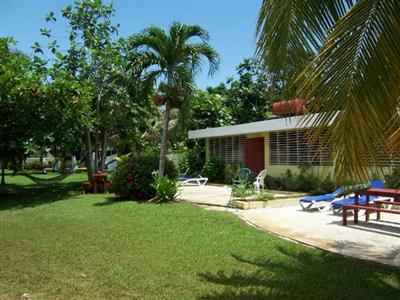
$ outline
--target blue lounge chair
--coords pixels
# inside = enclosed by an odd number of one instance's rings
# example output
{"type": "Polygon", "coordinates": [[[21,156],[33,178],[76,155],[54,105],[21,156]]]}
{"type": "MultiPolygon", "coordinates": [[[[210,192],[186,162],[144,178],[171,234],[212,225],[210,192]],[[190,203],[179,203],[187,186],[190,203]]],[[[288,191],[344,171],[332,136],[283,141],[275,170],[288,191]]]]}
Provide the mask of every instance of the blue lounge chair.
{"type": "Polygon", "coordinates": [[[340,187],[332,193],[323,195],[311,196],[299,199],[299,202],[303,210],[309,210],[317,208],[320,212],[321,211],[327,206],[327,202],[332,202],[335,198],[340,196],[344,192],[344,188],[340,187]]]}
{"type": "MultiPolygon", "coordinates": [[[[342,199],[332,201],[330,205],[333,212],[336,213],[340,213],[342,210],[342,206],[345,205],[354,205],[355,203],[355,196],[350,196],[352,197],[346,197],[342,199]]],[[[375,188],[384,188],[384,182],[380,180],[370,180],[370,187],[375,188]]],[[[361,195],[358,200],[360,205],[362,205],[366,204],[366,196],[362,195],[361,195]]],[[[379,197],[374,196],[370,196],[369,199],[371,202],[379,197]]]]}

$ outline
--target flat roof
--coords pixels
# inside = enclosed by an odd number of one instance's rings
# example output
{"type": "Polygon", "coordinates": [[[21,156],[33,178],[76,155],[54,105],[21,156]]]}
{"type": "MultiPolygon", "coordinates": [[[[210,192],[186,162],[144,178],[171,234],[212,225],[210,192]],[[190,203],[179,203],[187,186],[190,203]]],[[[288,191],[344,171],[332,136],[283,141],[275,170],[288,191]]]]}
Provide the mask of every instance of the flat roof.
{"type": "Polygon", "coordinates": [[[287,117],[270,119],[262,121],[241,124],[221,127],[209,128],[189,131],[188,136],[189,139],[196,139],[216,137],[229,136],[241,135],[277,131],[298,129],[309,128],[313,121],[319,114],[308,114],[299,116],[287,117]]]}

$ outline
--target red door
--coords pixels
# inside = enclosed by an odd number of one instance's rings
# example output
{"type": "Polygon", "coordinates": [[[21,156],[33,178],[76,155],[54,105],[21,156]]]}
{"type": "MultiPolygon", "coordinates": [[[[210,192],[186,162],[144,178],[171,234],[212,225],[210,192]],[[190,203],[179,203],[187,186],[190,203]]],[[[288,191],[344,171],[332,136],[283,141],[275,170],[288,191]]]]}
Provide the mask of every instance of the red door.
{"type": "Polygon", "coordinates": [[[245,151],[244,155],[245,161],[245,166],[254,172],[259,172],[264,169],[265,165],[264,164],[264,138],[262,137],[260,138],[247,138],[245,144],[245,151]]]}

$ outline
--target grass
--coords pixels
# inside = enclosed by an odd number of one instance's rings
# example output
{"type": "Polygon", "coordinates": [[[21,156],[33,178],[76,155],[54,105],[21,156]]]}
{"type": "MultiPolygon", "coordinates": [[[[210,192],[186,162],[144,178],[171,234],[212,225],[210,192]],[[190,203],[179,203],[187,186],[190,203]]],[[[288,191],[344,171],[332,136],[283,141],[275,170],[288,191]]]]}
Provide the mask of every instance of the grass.
{"type": "Polygon", "coordinates": [[[115,202],[112,195],[79,195],[79,189],[85,174],[77,174],[70,177],[63,183],[50,188],[31,185],[26,178],[7,176],[7,181],[16,193],[0,196],[1,253],[0,258],[0,299],[18,299],[26,292],[31,299],[108,299],[119,298],[142,299],[249,299],[397,299],[400,293],[400,270],[393,268],[334,255],[283,240],[250,227],[230,213],[204,210],[186,203],[164,204],[139,204],[131,201],[115,202]]]}

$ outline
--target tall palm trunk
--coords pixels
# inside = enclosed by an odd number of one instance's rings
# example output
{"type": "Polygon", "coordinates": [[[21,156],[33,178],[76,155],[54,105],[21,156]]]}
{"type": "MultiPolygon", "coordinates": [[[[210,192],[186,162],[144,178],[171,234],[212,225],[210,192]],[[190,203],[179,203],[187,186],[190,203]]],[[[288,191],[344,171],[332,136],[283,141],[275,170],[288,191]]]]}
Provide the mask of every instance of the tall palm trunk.
{"type": "Polygon", "coordinates": [[[161,144],[161,148],[159,166],[159,171],[160,177],[164,177],[165,170],[166,158],[168,147],[168,132],[170,117],[170,104],[168,100],[166,103],[164,115],[163,126],[163,130],[161,144]]]}

